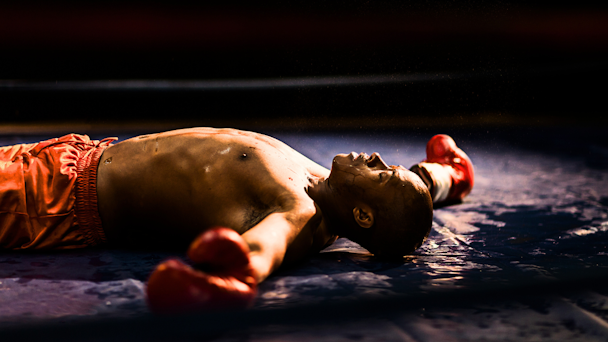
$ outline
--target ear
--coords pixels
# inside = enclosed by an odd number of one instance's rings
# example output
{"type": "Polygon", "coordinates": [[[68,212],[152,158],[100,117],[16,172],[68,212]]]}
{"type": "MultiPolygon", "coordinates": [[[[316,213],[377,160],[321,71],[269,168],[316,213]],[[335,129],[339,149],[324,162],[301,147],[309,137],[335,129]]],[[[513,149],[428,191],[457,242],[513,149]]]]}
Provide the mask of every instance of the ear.
{"type": "Polygon", "coordinates": [[[373,226],[374,222],[374,214],[369,206],[361,204],[353,209],[354,218],[358,225],[363,228],[369,228],[373,226]]]}

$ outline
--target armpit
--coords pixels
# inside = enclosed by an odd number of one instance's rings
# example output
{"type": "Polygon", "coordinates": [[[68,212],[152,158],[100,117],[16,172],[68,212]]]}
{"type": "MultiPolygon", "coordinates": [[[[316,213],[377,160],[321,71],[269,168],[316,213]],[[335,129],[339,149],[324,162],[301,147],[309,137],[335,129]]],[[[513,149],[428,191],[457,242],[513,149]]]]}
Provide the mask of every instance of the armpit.
{"type": "Polygon", "coordinates": [[[253,198],[250,203],[249,207],[245,213],[243,228],[241,234],[247,231],[259,223],[265,218],[272,213],[276,211],[276,207],[272,207],[262,201],[258,198],[253,198]]]}

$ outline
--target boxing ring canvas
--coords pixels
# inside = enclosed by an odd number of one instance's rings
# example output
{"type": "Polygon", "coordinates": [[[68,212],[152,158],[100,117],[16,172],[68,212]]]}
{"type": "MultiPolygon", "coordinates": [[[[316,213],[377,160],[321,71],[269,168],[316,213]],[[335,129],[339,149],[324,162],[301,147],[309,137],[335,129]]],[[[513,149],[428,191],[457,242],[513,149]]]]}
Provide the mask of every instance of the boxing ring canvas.
{"type": "MultiPolygon", "coordinates": [[[[327,249],[289,268],[281,269],[260,285],[254,308],[245,311],[173,317],[153,316],[147,309],[144,295],[147,277],[157,263],[178,253],[166,251],[136,251],[103,249],[28,253],[0,252],[0,331],[3,341],[42,338],[46,340],[151,340],[272,341],[279,340],[362,341],[455,341],[464,340],[605,341],[608,337],[608,184],[608,147],[603,141],[601,128],[559,128],[553,127],[509,128],[489,128],[370,130],[265,131],[327,168],[335,154],[352,151],[379,152],[387,163],[409,166],[423,159],[425,143],[434,133],[450,133],[475,164],[476,186],[463,203],[435,209],[431,235],[420,249],[398,262],[379,261],[350,240],[340,239],[327,249]]],[[[3,135],[0,145],[37,141],[51,136],[3,135]]],[[[120,139],[147,132],[119,133],[120,139]]],[[[91,138],[117,135],[110,131],[91,138]]]]}

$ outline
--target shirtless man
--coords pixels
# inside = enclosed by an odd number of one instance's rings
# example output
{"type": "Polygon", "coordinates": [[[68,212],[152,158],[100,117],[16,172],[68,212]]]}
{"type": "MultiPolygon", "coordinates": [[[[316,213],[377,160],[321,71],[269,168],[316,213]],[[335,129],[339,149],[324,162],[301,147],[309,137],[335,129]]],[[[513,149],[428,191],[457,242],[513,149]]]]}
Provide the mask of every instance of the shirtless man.
{"type": "MultiPolygon", "coordinates": [[[[7,147],[13,164],[21,155],[23,168],[32,169],[33,160],[52,147],[92,145],[94,153],[90,166],[80,166],[82,157],[78,155],[72,164],[77,165],[75,195],[69,194],[65,198],[75,197],[75,217],[60,235],[87,241],[81,246],[67,241],[44,245],[45,239],[60,239],[41,223],[42,231],[29,242],[22,236],[3,246],[3,238],[11,228],[4,217],[0,231],[0,247],[18,248],[16,241],[33,248],[70,248],[93,244],[90,235],[99,236],[98,240],[129,248],[188,248],[188,256],[196,267],[191,267],[176,259],[167,260],[157,267],[148,281],[148,301],[152,310],[158,312],[178,312],[248,306],[255,298],[256,286],[280,266],[299,259],[330,244],[339,236],[348,237],[379,257],[400,257],[413,251],[420,246],[430,231],[433,203],[462,199],[473,187],[473,169],[469,159],[448,136],[435,136],[427,146],[427,161],[414,166],[415,174],[401,166],[388,166],[378,154],[342,154],[335,157],[330,171],[318,165],[280,141],[261,134],[230,129],[192,128],[136,137],[114,145],[104,142],[73,143],[55,139],[40,147],[7,147]],[[79,226],[91,225],[87,232],[77,232],[79,226]],[[86,173],[91,182],[77,182],[86,173]],[[84,201],[85,188],[92,189],[84,201]]],[[[0,185],[19,183],[15,180],[0,179],[0,185]]],[[[56,172],[63,174],[67,166],[63,165],[56,172]]],[[[0,197],[0,204],[7,201],[0,197]]]]}

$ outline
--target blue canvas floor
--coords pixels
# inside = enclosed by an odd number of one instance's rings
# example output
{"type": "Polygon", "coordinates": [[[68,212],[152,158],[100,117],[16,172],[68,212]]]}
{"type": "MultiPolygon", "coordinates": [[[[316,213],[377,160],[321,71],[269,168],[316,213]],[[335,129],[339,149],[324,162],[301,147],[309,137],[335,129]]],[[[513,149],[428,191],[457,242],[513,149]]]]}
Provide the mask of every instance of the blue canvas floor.
{"type": "MultiPolygon", "coordinates": [[[[76,340],[131,340],[144,337],[148,340],[277,341],[289,340],[374,341],[482,341],[493,340],[534,341],[606,341],[608,337],[608,148],[597,131],[582,129],[460,130],[355,133],[351,132],[268,132],[324,166],[329,166],[334,154],[353,151],[379,152],[387,163],[409,166],[423,159],[426,141],[435,133],[450,133],[472,159],[476,168],[476,187],[462,204],[436,209],[431,235],[421,249],[399,262],[379,262],[357,245],[342,238],[321,253],[291,268],[281,270],[261,284],[254,308],[244,312],[171,318],[154,316],[146,309],[144,293],[146,279],[155,264],[174,253],[97,249],[50,253],[0,252],[0,329],[4,340],[43,336],[47,339],[76,340]]],[[[34,141],[40,137],[0,137],[0,145],[34,141]]]]}

